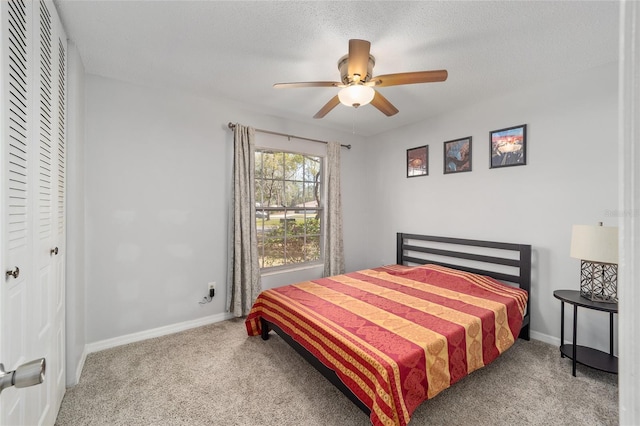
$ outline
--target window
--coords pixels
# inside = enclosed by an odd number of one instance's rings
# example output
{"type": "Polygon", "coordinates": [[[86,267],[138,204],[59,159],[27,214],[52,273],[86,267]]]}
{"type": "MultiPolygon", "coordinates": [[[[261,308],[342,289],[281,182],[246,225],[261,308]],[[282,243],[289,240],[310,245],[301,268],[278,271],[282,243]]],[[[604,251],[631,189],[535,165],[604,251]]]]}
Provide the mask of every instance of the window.
{"type": "Polygon", "coordinates": [[[322,262],[321,246],[323,231],[323,196],[322,183],[323,157],[283,151],[259,149],[255,152],[256,221],[260,268],[273,268],[322,262]]]}

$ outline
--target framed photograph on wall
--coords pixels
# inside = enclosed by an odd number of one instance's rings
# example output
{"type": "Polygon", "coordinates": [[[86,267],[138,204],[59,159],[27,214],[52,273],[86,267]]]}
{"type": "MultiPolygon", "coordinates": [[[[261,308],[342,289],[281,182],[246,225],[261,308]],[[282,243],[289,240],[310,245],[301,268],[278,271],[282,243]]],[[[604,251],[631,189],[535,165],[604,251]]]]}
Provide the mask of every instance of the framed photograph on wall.
{"type": "Polygon", "coordinates": [[[526,165],[526,124],[522,125],[511,127],[490,132],[490,139],[491,159],[490,168],[497,168],[522,165],[526,165]]]}
{"type": "Polygon", "coordinates": [[[411,177],[424,176],[428,175],[428,145],[424,146],[414,148],[407,149],[407,177],[411,177]]]}
{"type": "Polygon", "coordinates": [[[472,171],[472,136],[444,142],[444,174],[448,174],[455,173],[472,171]]]}

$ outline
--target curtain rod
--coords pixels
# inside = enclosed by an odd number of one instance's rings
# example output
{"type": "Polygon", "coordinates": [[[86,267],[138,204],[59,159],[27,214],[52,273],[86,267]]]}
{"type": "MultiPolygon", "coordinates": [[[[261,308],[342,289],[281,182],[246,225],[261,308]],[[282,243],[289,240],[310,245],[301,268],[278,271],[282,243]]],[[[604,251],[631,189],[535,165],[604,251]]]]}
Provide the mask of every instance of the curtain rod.
{"type": "MultiPolygon", "coordinates": [[[[254,130],[258,132],[275,135],[282,136],[290,138],[294,138],[309,141],[327,144],[328,142],[326,141],[297,136],[283,133],[260,129],[255,128],[254,130]]],[[[228,126],[231,130],[235,128],[235,124],[229,121],[228,126]]],[[[341,146],[351,150],[351,144],[346,145],[341,143],[341,146]]]]}

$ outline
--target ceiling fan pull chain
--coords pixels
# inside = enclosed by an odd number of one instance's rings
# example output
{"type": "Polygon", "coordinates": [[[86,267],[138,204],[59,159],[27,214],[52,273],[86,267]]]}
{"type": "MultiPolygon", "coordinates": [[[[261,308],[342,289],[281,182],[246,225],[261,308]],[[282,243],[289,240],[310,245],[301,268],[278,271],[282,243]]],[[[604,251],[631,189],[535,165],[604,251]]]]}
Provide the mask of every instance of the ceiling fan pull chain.
{"type": "Polygon", "coordinates": [[[356,117],[355,116],[357,109],[358,108],[353,108],[352,117],[352,134],[355,135],[355,121],[356,117]]]}

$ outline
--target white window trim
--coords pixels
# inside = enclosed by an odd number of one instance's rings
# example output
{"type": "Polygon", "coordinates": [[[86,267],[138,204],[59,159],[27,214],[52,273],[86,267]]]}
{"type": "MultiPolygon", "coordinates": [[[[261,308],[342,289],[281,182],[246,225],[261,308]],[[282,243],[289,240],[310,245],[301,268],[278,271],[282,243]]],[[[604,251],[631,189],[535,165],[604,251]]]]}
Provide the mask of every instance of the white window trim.
{"type": "MultiPolygon", "coordinates": [[[[265,150],[320,157],[322,158],[322,201],[325,205],[328,194],[328,188],[326,184],[325,178],[327,174],[327,156],[326,145],[315,142],[294,139],[295,146],[287,139],[281,136],[268,134],[256,133],[256,140],[255,151],[265,150]]],[[[266,276],[317,268],[324,265],[324,247],[326,230],[325,228],[327,212],[323,204],[320,238],[320,259],[301,263],[268,267],[260,267],[260,272],[262,276],[266,276]]]]}

